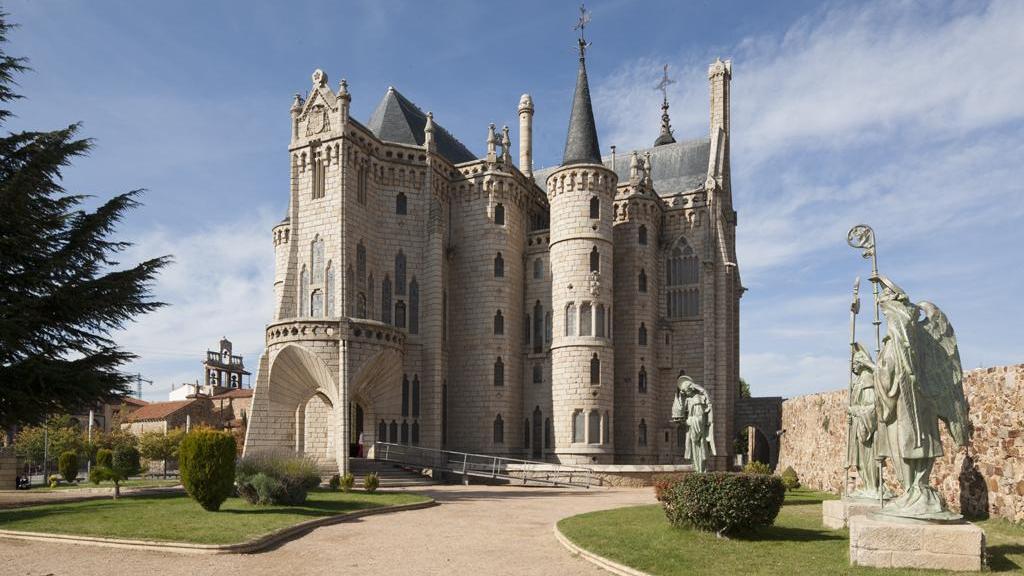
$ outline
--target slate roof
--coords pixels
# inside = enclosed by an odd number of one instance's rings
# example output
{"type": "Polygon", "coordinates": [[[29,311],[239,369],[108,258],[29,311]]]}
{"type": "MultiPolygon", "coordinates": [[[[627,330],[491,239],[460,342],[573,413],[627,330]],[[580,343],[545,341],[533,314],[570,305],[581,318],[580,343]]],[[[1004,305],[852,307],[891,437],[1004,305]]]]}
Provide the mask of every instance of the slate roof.
{"type": "Polygon", "coordinates": [[[125,422],[156,421],[164,420],[176,412],[189,406],[198,400],[190,399],[188,400],[152,403],[145,405],[134,411],[125,418],[125,422]]]}
{"type": "Polygon", "coordinates": [[[581,57],[579,63],[578,74],[563,157],[562,166],[587,163],[592,164],[600,164],[601,158],[596,127],[591,101],[585,64],[585,60],[581,57]]]}
{"type": "MultiPolygon", "coordinates": [[[[380,140],[418,146],[424,146],[424,128],[426,124],[426,115],[413,103],[391,86],[371,116],[367,126],[380,140]]],[[[434,135],[438,153],[455,164],[477,160],[476,156],[446,130],[435,122],[435,130],[434,135]]]]}
{"type": "MultiPolygon", "coordinates": [[[[653,165],[652,178],[655,190],[662,197],[674,195],[701,187],[706,180],[710,151],[710,139],[703,138],[660,145],[652,148],[637,150],[641,157],[645,152],[650,151],[653,165]]],[[[620,183],[628,181],[629,172],[630,153],[617,154],[614,168],[620,183]]],[[[538,185],[546,191],[546,177],[559,167],[549,167],[535,171],[535,179],[538,185]]],[[[610,165],[611,156],[606,156],[598,162],[610,165]]]]}

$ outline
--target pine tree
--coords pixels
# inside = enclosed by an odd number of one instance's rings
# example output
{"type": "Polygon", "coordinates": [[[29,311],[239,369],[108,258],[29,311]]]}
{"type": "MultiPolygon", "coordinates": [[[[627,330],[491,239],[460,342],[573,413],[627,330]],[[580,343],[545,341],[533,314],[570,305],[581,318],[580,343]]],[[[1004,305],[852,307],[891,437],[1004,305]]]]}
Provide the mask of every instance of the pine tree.
{"type": "MultiPolygon", "coordinates": [[[[131,268],[121,269],[114,257],[131,244],[110,239],[117,223],[137,205],[141,189],[117,195],[90,212],[82,208],[87,196],[66,193],[61,184],[62,170],[91,149],[92,141],[78,137],[79,124],[48,132],[21,131],[0,136],[0,427],[41,422],[49,415],[72,412],[100,401],[109,401],[128,394],[130,377],[118,369],[136,356],[118,347],[110,334],[135,317],[164,305],[151,299],[150,288],[159,270],[171,261],[169,256],[150,259],[131,268]]],[[[27,70],[26,59],[9,56],[3,49],[12,26],[0,12],[0,129],[13,114],[5,105],[17,99],[14,76],[27,70]]]]}

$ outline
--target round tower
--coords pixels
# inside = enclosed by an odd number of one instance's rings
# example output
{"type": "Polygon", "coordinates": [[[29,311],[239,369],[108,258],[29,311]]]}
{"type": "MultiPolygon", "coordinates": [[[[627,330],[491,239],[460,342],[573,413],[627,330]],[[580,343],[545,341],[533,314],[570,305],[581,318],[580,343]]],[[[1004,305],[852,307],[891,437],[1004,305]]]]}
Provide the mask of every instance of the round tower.
{"type": "Polygon", "coordinates": [[[552,394],[556,460],[565,463],[613,463],[613,434],[611,428],[614,405],[614,352],[612,340],[613,268],[614,264],[612,218],[614,196],[617,180],[615,173],[602,164],[589,94],[584,55],[585,46],[581,43],[579,70],[563,161],[559,169],[550,174],[546,182],[551,214],[550,256],[552,280],[553,336],[552,343],[552,394]]]}

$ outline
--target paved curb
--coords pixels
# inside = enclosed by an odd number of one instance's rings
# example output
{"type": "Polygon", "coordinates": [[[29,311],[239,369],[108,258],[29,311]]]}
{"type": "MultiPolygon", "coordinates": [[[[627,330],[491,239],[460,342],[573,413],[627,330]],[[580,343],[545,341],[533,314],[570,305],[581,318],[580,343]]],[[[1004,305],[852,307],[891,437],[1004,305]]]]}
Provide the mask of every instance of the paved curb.
{"type": "Polygon", "coordinates": [[[595,565],[604,570],[620,576],[653,576],[649,574],[618,563],[599,555],[581,548],[569,540],[559,529],[557,523],[553,527],[556,539],[566,548],[574,554],[595,565]]]}
{"type": "Polygon", "coordinates": [[[433,507],[440,504],[432,498],[425,502],[402,505],[373,508],[350,513],[314,519],[283,528],[248,541],[234,544],[210,545],[174,542],[133,540],[6,530],[0,530],[0,537],[34,541],[45,541],[129,549],[134,549],[193,554],[240,554],[257,552],[301,535],[315,528],[346,522],[374,515],[433,507]]]}

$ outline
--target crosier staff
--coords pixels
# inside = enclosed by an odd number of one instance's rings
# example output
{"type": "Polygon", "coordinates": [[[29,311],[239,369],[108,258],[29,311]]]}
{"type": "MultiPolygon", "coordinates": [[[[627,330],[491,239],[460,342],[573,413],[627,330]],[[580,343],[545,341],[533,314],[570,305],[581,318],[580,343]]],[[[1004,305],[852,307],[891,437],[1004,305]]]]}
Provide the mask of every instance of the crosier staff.
{"type": "Polygon", "coordinates": [[[845,470],[845,480],[844,485],[847,495],[851,494],[849,467],[856,465],[855,450],[853,442],[853,428],[850,408],[852,408],[854,399],[854,361],[856,349],[856,318],[860,308],[859,288],[860,280],[859,275],[855,280],[853,288],[853,296],[851,304],[850,331],[850,361],[847,422],[848,420],[847,439],[847,458],[845,470]]]}

